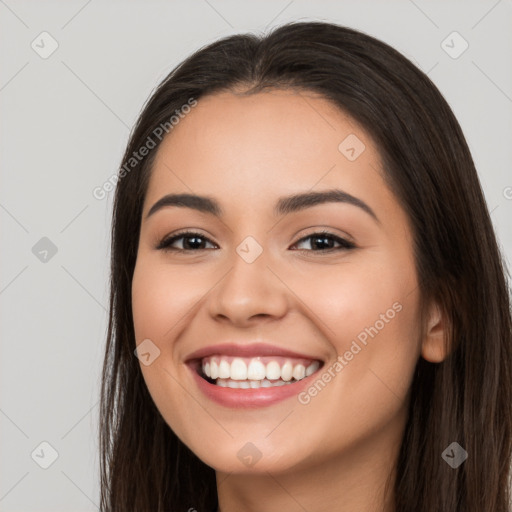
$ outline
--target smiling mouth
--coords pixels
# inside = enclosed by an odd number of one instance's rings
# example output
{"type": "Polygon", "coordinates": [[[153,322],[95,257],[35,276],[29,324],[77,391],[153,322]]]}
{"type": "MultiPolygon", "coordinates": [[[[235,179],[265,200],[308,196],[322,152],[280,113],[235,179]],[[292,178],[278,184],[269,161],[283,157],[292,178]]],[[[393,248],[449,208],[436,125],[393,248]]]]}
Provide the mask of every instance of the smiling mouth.
{"type": "Polygon", "coordinates": [[[270,356],[263,356],[246,358],[220,355],[214,355],[195,360],[195,369],[199,376],[213,385],[235,389],[255,389],[289,385],[299,382],[317,372],[323,365],[323,361],[310,359],[270,356]]]}

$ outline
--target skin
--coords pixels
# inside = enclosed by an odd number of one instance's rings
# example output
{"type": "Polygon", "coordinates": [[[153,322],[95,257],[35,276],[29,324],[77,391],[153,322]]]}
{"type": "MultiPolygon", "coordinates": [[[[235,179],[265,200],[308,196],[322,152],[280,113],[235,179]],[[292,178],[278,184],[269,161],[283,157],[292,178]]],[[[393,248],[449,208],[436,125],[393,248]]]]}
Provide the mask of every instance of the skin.
{"type": "MultiPolygon", "coordinates": [[[[420,298],[412,248],[412,236],[407,216],[384,181],[379,152],[369,135],[351,118],[328,101],[311,93],[276,90],[244,97],[230,92],[206,96],[170,133],[159,148],[144,203],[138,252],[132,287],[133,315],[137,345],[148,338],[160,349],[160,356],[141,370],[155,404],[170,427],[199,458],[216,470],[221,512],[248,511],[358,510],[391,512],[393,495],[384,496],[385,481],[393,482],[393,469],[402,439],[411,382],[419,356],[436,363],[444,359],[444,319],[436,304],[430,304],[424,325],[420,320],[420,298]],[[233,409],[214,403],[201,393],[184,362],[192,352],[212,344],[236,339],[241,344],[260,340],[322,359],[327,369],[350,348],[352,341],[398,301],[402,308],[330,382],[304,406],[294,397],[260,409],[233,409]],[[353,204],[325,203],[277,218],[271,209],[279,197],[295,193],[324,190],[338,188],[364,201],[375,212],[379,221],[353,204]],[[145,218],[152,205],[167,193],[193,193],[216,198],[225,214],[220,218],[188,208],[166,207],[145,218]],[[207,238],[201,248],[181,253],[155,249],[164,237],[184,229],[200,233],[207,238]],[[327,252],[305,236],[324,230],[354,242],[357,248],[327,252]],[[349,161],[337,146],[351,133],[365,143],[365,149],[355,161],[349,161]],[[249,265],[235,250],[247,236],[252,236],[264,251],[249,265]],[[262,458],[249,468],[236,454],[248,441],[257,447],[262,458]]],[[[183,248],[190,238],[175,241],[174,247],[183,248]]]]}

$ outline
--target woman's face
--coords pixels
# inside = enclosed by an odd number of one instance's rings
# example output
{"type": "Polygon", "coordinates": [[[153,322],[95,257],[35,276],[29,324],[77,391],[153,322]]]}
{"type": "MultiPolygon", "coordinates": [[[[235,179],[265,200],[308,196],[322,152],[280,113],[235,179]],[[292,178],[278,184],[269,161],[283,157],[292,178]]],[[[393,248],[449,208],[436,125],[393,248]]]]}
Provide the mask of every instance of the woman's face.
{"type": "Polygon", "coordinates": [[[222,472],[283,472],[354,457],[386,459],[402,438],[410,384],[422,347],[419,312],[419,293],[412,248],[412,237],[407,217],[385,183],[377,147],[357,123],[326,100],[305,92],[274,91],[242,97],[227,92],[204,97],[173,129],[158,150],[143,208],[140,238],[132,289],[134,326],[142,373],[154,402],[170,427],[205,463],[222,472]],[[209,198],[166,204],[151,208],[168,194],[185,194],[209,198]]]}

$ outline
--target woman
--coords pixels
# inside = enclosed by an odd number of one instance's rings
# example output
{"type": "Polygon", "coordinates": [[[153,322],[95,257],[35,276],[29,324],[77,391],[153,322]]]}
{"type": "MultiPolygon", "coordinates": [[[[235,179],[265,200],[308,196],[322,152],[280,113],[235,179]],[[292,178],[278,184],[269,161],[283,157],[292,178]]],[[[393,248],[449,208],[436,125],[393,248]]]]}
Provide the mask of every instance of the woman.
{"type": "Polygon", "coordinates": [[[162,82],[145,106],[132,133],[119,174],[113,213],[110,317],[102,386],[101,431],[102,511],[265,511],[326,510],[506,512],[510,507],[511,413],[511,316],[504,268],[471,154],[453,112],[431,81],[393,48],[360,32],[324,22],[286,24],[266,36],[236,35],[216,42],[191,55],[162,82]]]}

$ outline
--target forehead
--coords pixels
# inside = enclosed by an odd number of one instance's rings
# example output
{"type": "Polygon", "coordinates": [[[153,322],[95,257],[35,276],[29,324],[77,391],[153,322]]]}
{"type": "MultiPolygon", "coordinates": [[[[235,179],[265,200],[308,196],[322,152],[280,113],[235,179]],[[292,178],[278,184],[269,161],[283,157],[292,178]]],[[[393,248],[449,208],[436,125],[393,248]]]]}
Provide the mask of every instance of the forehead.
{"type": "Polygon", "coordinates": [[[382,193],[385,186],[380,171],[380,156],[374,143],[357,122],[331,102],[310,92],[274,90],[246,96],[225,92],[201,98],[193,109],[183,117],[161,144],[157,153],[147,193],[145,210],[163,194],[176,191],[210,194],[227,201],[239,198],[260,207],[274,196],[319,188],[343,187],[346,192],[361,194],[361,185],[366,188],[365,194],[382,193]]]}

